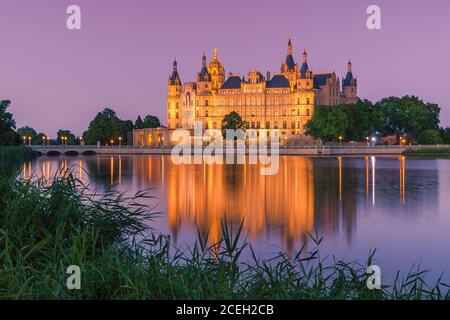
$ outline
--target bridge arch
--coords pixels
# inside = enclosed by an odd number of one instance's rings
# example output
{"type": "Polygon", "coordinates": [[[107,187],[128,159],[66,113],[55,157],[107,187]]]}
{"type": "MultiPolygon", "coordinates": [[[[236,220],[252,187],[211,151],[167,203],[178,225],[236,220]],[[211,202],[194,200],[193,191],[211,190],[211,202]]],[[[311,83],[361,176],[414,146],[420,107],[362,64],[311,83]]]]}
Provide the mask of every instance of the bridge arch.
{"type": "Polygon", "coordinates": [[[88,150],[84,151],[80,154],[85,155],[89,155],[87,156],[92,155],[96,155],[97,153],[93,150],[88,150]]]}
{"type": "Polygon", "coordinates": [[[48,156],[57,156],[61,155],[61,152],[55,150],[51,150],[46,153],[48,156]]]}

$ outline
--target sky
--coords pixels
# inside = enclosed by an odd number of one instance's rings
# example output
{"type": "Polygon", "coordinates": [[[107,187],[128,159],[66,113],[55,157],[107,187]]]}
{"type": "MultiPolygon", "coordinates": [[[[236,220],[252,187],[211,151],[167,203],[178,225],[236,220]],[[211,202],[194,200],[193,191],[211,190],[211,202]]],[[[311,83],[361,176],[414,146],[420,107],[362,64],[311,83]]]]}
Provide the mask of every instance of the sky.
{"type": "Polygon", "coordinates": [[[27,125],[54,138],[58,129],[68,129],[79,135],[86,129],[91,119],[105,107],[110,107],[123,119],[135,120],[138,115],[153,114],[166,123],[165,101],[167,93],[167,81],[175,56],[178,62],[178,70],[182,81],[193,81],[201,66],[201,57],[205,51],[209,62],[215,46],[226,71],[246,75],[251,70],[279,72],[281,62],[285,59],[287,39],[291,36],[296,61],[300,62],[303,49],[308,50],[308,62],[314,72],[335,71],[340,78],[345,75],[348,58],[352,61],[354,74],[358,79],[358,96],[374,101],[386,96],[417,95],[427,101],[437,103],[441,106],[441,125],[450,125],[450,1],[446,0],[314,0],[271,0],[182,1],[111,0],[0,0],[0,99],[11,99],[11,110],[19,127],[27,125]],[[73,3],[81,7],[81,30],[69,30],[66,26],[66,8],[73,3]],[[367,16],[366,9],[371,3],[381,7],[381,30],[369,30],[366,25],[367,16]]]}

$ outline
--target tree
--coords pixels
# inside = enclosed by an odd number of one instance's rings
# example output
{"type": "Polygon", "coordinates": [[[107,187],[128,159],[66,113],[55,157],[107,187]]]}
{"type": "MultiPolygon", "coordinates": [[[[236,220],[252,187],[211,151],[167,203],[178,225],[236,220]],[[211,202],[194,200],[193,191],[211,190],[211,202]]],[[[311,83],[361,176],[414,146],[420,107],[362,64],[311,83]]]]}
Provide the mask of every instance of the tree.
{"type": "Polygon", "coordinates": [[[417,97],[413,96],[406,96],[402,97],[393,97],[385,98],[376,103],[376,108],[383,112],[385,119],[385,128],[387,134],[407,134],[410,140],[417,141],[420,135],[423,131],[431,129],[435,130],[439,130],[439,119],[440,109],[438,105],[431,103],[425,103],[417,97]]]}
{"type": "Polygon", "coordinates": [[[6,111],[11,104],[10,100],[2,100],[0,103],[0,146],[5,145],[11,145],[15,143],[16,138],[16,134],[14,130],[16,129],[16,123],[13,118],[12,114],[6,111]]]}
{"type": "Polygon", "coordinates": [[[157,116],[147,115],[144,119],[142,128],[157,128],[161,126],[159,118],[155,117],[157,116]]]}
{"type": "Polygon", "coordinates": [[[428,130],[422,131],[418,137],[418,142],[419,144],[428,145],[442,144],[443,142],[442,138],[438,130],[430,129],[428,130]]]}
{"type": "Polygon", "coordinates": [[[28,126],[26,126],[18,129],[17,132],[19,135],[21,140],[24,141],[29,142],[29,137],[31,137],[31,142],[34,144],[39,144],[40,141],[38,141],[39,138],[35,129],[28,126]]]}
{"type": "Polygon", "coordinates": [[[348,120],[347,115],[341,108],[333,106],[317,106],[311,120],[307,122],[306,127],[306,134],[313,136],[316,139],[320,139],[324,141],[337,141],[341,137],[346,138],[345,134],[348,127],[348,120]]]}
{"type": "MultiPolygon", "coordinates": [[[[236,112],[232,111],[231,113],[227,114],[223,117],[222,122],[221,124],[223,137],[226,138],[226,130],[236,130],[240,129],[244,131],[245,131],[245,122],[243,121],[241,116],[236,112]]],[[[233,138],[236,140],[238,137],[233,138]]],[[[242,138],[244,137],[240,137],[238,138],[242,138]]]]}
{"type": "Polygon", "coordinates": [[[142,129],[143,127],[143,122],[140,115],[139,115],[135,122],[134,127],[136,129],[142,129]]]}
{"type": "Polygon", "coordinates": [[[332,108],[340,108],[346,114],[347,120],[347,126],[344,133],[345,137],[349,140],[355,141],[359,141],[363,140],[373,132],[375,131],[375,124],[371,122],[374,120],[371,116],[371,112],[373,112],[373,106],[371,102],[367,100],[359,100],[356,104],[352,104],[339,106],[332,106],[332,108]]]}
{"type": "Polygon", "coordinates": [[[127,139],[127,133],[133,130],[133,125],[132,121],[123,121],[117,117],[116,113],[112,110],[106,107],[103,111],[98,113],[95,118],[91,121],[87,130],[83,134],[83,139],[86,144],[96,144],[98,140],[100,143],[105,144],[110,143],[111,140],[117,141],[121,137],[123,142],[125,143],[127,139]]]}
{"type": "Polygon", "coordinates": [[[70,145],[74,145],[79,144],[79,141],[75,135],[69,130],[64,130],[60,129],[57,133],[57,141],[61,144],[63,144],[63,137],[67,138],[67,141],[64,141],[64,144],[70,145]]]}
{"type": "Polygon", "coordinates": [[[440,129],[440,134],[444,144],[450,144],[450,125],[449,127],[443,128],[440,129]]]}

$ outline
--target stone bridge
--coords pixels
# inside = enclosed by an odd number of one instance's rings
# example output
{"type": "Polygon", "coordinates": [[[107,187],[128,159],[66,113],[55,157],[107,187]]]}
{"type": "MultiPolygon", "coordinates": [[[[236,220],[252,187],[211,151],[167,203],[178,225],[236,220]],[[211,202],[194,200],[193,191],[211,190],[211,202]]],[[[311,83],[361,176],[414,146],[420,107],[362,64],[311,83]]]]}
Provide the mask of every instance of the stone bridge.
{"type": "MultiPolygon", "coordinates": [[[[154,155],[171,154],[171,147],[163,147],[123,146],[108,146],[86,145],[64,146],[31,145],[30,148],[42,154],[53,156],[62,155],[92,155],[96,154],[117,155],[138,155],[140,154],[149,155],[156,154],[154,155]]],[[[409,146],[355,146],[344,144],[343,145],[333,146],[307,147],[285,147],[281,146],[279,149],[279,155],[297,155],[326,156],[353,155],[400,155],[404,151],[411,147],[409,146]]],[[[268,151],[270,154],[270,147],[268,151]]]]}

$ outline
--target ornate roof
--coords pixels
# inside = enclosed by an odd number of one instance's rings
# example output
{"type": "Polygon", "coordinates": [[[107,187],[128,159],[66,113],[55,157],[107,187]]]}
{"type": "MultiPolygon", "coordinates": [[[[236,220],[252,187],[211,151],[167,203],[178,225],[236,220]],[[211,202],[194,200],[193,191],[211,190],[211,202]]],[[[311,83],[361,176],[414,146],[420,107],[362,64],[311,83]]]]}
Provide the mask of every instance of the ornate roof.
{"type": "Polygon", "coordinates": [[[267,81],[267,83],[266,87],[269,88],[288,88],[290,87],[289,80],[283,75],[274,75],[270,81],[267,81]]]}

